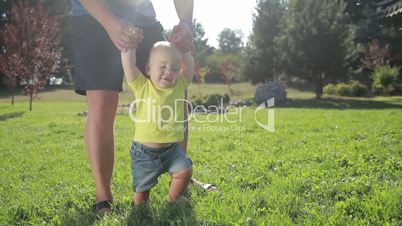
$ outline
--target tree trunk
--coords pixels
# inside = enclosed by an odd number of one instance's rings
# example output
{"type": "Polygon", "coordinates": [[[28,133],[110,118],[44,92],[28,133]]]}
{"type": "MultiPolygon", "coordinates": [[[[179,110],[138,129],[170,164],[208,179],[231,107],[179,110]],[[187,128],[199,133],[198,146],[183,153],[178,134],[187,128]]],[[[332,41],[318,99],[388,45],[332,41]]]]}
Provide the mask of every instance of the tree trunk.
{"type": "Polygon", "coordinates": [[[29,94],[30,97],[30,101],[29,110],[32,111],[32,107],[33,95],[32,93],[29,94]]]}
{"type": "Polygon", "coordinates": [[[293,86],[292,81],[292,76],[290,75],[288,75],[287,78],[288,87],[292,87],[293,86]]]}
{"type": "Polygon", "coordinates": [[[320,73],[316,81],[316,98],[319,99],[320,99],[323,93],[323,75],[324,74],[320,73]]]}
{"type": "Polygon", "coordinates": [[[231,87],[231,86],[230,82],[228,85],[229,89],[229,94],[231,98],[233,95],[233,91],[231,87]]]}
{"type": "Polygon", "coordinates": [[[8,86],[9,92],[10,90],[11,98],[11,105],[14,105],[14,90],[15,88],[8,86]]]}
{"type": "Polygon", "coordinates": [[[202,89],[201,85],[202,85],[200,81],[199,86],[199,99],[202,100],[202,89]]]}

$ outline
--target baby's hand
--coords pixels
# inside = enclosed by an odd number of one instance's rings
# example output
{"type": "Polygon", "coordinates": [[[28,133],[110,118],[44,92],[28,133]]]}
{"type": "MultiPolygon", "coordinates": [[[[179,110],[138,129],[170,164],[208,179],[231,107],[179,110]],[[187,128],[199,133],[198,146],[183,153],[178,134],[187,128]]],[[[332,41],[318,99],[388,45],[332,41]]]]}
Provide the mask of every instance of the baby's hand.
{"type": "Polygon", "coordinates": [[[130,26],[129,29],[130,34],[131,32],[130,39],[131,43],[134,45],[134,49],[137,48],[138,44],[141,43],[144,37],[143,36],[143,30],[134,26],[130,26]]]}

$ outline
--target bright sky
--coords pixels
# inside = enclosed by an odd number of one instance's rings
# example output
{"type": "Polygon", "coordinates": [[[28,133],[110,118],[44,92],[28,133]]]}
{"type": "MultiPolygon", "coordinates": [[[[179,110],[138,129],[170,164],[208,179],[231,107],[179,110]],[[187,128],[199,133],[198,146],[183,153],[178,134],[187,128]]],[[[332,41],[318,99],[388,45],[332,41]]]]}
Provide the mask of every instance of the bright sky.
{"type": "MultiPolygon", "coordinates": [[[[208,44],[215,47],[218,47],[217,36],[224,28],[237,29],[241,30],[244,34],[244,38],[243,41],[246,42],[252,28],[252,14],[255,10],[256,2],[255,0],[194,0],[194,18],[203,26],[205,33],[205,37],[208,38],[208,44]]],[[[152,0],[157,15],[157,19],[160,20],[165,29],[172,29],[179,21],[174,7],[173,0],[152,0]]]]}

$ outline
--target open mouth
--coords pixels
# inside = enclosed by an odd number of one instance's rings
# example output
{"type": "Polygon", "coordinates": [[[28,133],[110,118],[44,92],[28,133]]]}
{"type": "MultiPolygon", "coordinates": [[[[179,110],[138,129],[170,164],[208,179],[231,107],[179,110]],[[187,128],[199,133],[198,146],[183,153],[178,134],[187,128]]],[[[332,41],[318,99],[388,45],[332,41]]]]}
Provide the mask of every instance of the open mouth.
{"type": "Polygon", "coordinates": [[[172,80],[172,78],[164,77],[163,76],[162,80],[167,82],[171,82],[172,80]]]}

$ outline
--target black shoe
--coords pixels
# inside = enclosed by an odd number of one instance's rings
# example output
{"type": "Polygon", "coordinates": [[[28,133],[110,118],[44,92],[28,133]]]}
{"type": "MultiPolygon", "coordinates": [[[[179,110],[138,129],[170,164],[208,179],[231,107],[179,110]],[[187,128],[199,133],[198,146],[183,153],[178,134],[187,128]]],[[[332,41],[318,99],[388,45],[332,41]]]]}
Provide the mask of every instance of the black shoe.
{"type": "Polygon", "coordinates": [[[109,212],[110,211],[105,211],[101,212],[101,210],[106,209],[111,209],[112,201],[108,200],[103,200],[105,201],[101,201],[95,204],[94,204],[93,208],[94,207],[95,212],[99,215],[103,216],[105,212],[109,212]]]}

